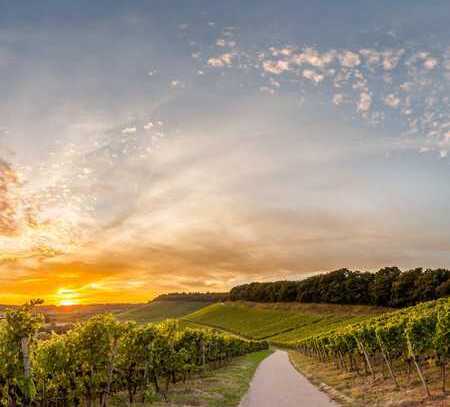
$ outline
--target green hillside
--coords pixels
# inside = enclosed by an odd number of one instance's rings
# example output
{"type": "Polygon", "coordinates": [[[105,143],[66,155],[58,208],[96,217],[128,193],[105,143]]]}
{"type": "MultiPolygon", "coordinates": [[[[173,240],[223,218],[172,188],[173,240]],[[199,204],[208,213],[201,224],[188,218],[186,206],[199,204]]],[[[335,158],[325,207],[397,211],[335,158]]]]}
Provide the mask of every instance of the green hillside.
{"type": "Polygon", "coordinates": [[[171,318],[179,318],[209,305],[209,302],[197,301],[157,301],[146,304],[140,305],[132,309],[117,315],[119,320],[127,320],[134,321],[141,323],[155,322],[171,318]]]}
{"type": "Polygon", "coordinates": [[[285,343],[328,330],[342,324],[352,323],[391,310],[379,307],[320,304],[260,304],[241,302],[227,302],[210,305],[182,318],[184,321],[225,330],[251,339],[268,339],[272,342],[285,343]]]}

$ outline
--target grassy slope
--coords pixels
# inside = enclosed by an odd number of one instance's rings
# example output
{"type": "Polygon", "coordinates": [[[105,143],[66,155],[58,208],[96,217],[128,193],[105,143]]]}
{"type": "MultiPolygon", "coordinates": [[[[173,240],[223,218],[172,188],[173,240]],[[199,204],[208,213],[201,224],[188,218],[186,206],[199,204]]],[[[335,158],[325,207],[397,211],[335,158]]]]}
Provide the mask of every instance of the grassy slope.
{"type": "Polygon", "coordinates": [[[203,302],[179,301],[161,301],[159,302],[153,302],[138,306],[135,308],[119,314],[117,316],[119,320],[133,320],[139,323],[155,322],[170,318],[178,318],[191,313],[209,305],[209,303],[203,302]]]}
{"type": "MultiPolygon", "coordinates": [[[[235,359],[225,366],[218,369],[209,371],[206,375],[200,376],[189,380],[184,384],[180,382],[170,387],[167,402],[160,400],[151,404],[151,406],[180,406],[223,407],[236,407],[248,389],[250,382],[259,363],[271,353],[270,349],[265,351],[255,352],[235,359]]],[[[112,401],[112,405],[117,406],[122,406],[127,404],[125,394],[115,397],[112,401]]],[[[141,403],[137,402],[135,406],[150,406],[150,403],[141,403]]]]}
{"type": "Polygon", "coordinates": [[[213,327],[228,331],[248,338],[259,339],[269,339],[273,342],[284,343],[327,330],[339,324],[354,322],[386,311],[386,308],[382,308],[363,306],[346,306],[323,304],[261,304],[237,302],[235,303],[219,303],[210,305],[184,317],[183,320],[200,325],[213,327]]]}

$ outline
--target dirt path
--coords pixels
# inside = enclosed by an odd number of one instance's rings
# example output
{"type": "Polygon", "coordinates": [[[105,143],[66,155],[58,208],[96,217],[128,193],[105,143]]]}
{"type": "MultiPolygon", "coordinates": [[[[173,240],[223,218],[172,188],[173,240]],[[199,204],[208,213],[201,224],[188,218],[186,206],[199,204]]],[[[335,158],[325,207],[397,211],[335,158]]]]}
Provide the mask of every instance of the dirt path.
{"type": "Polygon", "coordinates": [[[338,407],[338,404],[330,400],[326,394],[320,391],[314,386],[303,376],[297,372],[290,362],[287,353],[283,351],[277,350],[260,364],[252,380],[249,391],[240,404],[240,407],[338,407]]]}

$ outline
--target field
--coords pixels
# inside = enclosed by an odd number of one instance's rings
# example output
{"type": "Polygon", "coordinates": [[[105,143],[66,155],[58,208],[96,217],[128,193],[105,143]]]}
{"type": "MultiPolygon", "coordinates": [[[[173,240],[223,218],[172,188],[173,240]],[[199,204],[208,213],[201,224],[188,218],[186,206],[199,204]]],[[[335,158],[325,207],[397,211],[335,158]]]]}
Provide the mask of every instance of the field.
{"type": "Polygon", "coordinates": [[[158,301],[136,306],[134,308],[121,313],[117,314],[117,318],[122,321],[131,320],[141,323],[156,322],[166,319],[179,318],[196,311],[210,304],[206,302],[196,301],[158,301]]]}
{"type": "Polygon", "coordinates": [[[236,334],[246,338],[257,339],[266,339],[273,343],[286,343],[328,330],[339,325],[358,322],[367,318],[391,310],[386,308],[363,306],[346,306],[323,304],[302,304],[298,303],[272,304],[262,304],[242,302],[227,302],[210,305],[182,318],[186,322],[216,328],[236,334]]]}

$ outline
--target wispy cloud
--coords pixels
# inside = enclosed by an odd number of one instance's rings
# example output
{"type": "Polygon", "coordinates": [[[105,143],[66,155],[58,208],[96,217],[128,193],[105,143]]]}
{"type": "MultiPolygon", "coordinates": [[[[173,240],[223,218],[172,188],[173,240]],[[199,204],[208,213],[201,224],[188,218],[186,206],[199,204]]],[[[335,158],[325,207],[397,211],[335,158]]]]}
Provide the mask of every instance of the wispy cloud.
{"type": "Polygon", "coordinates": [[[233,59],[233,55],[230,53],[225,53],[216,57],[212,57],[208,59],[208,64],[212,67],[219,67],[230,66],[232,63],[233,59]]]}
{"type": "MultiPolygon", "coordinates": [[[[235,52],[235,58],[225,60],[221,57],[209,59],[207,64],[214,68],[231,67],[246,74],[250,67],[263,73],[262,77],[267,77],[267,82],[258,86],[262,92],[274,95],[284,90],[284,86],[273,87],[271,74],[283,79],[289,93],[291,81],[296,81],[300,87],[307,86],[308,82],[326,87],[333,104],[347,109],[352,108],[371,125],[377,125],[387,117],[396,116],[403,129],[403,135],[422,139],[419,148],[426,146],[429,151],[444,152],[442,142],[446,134],[438,123],[450,121],[450,108],[447,94],[450,88],[450,54],[443,50],[441,56],[413,46],[394,48],[331,49],[323,51],[310,46],[299,46],[288,45],[279,47],[270,46],[256,50],[240,50],[235,52]],[[439,105],[439,117],[435,116],[439,105]]],[[[220,38],[217,43],[220,49],[224,44],[220,38]]]]}
{"type": "Polygon", "coordinates": [[[25,33],[16,19],[2,33],[0,48],[0,76],[4,80],[7,100],[1,107],[0,142],[7,144],[0,152],[0,302],[21,302],[38,295],[55,302],[61,289],[75,292],[79,301],[145,301],[157,292],[179,290],[222,290],[243,281],[288,278],[344,266],[365,269],[387,264],[441,266],[448,261],[448,155],[450,148],[450,51],[448,44],[431,36],[402,40],[402,30],[373,30],[371,24],[332,24],[346,19],[326,18],[329,30],[320,33],[304,14],[286,12],[269,1],[257,15],[242,2],[238,13],[249,17],[249,26],[240,26],[234,12],[218,16],[216,6],[199,11],[184,8],[182,18],[171,12],[167,25],[157,24],[165,7],[128,14],[130,4],[112,16],[113,7],[100,11],[109,17],[91,24],[84,10],[67,29],[61,27],[56,10],[46,22],[31,20],[25,33]],[[281,28],[274,21],[289,22],[281,28]]]}

